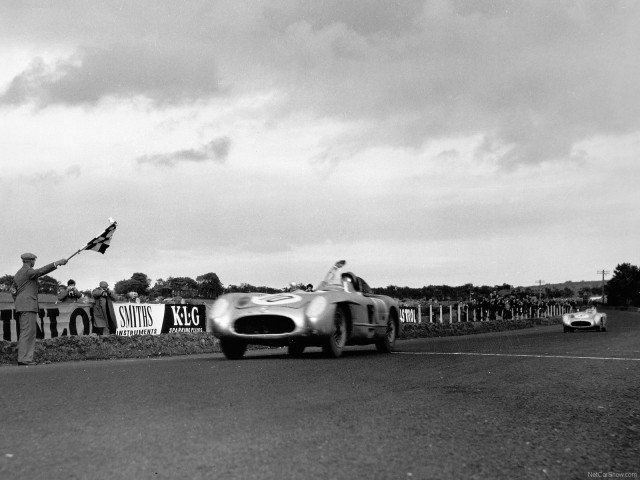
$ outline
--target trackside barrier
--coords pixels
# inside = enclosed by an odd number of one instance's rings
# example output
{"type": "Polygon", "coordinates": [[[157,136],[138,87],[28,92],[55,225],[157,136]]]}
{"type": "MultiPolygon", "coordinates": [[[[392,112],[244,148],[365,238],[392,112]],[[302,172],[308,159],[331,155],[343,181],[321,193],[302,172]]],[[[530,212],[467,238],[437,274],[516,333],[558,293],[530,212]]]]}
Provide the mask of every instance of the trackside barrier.
{"type": "Polygon", "coordinates": [[[487,309],[480,307],[475,308],[460,304],[455,307],[452,305],[446,306],[429,304],[427,320],[424,320],[421,313],[421,306],[400,306],[400,319],[402,323],[420,323],[424,322],[433,323],[443,323],[489,321],[491,316],[495,318],[506,319],[547,318],[555,316],[559,316],[574,310],[569,306],[563,305],[550,305],[544,308],[536,308],[530,307],[527,309],[520,308],[516,309],[501,309],[498,311],[487,309]]]}
{"type": "MultiPolygon", "coordinates": [[[[116,334],[125,336],[140,335],[154,335],[172,332],[189,332],[206,331],[206,304],[154,304],[120,303],[114,302],[116,334]]],[[[53,338],[60,336],[90,335],[94,333],[93,322],[93,305],[80,303],[39,302],[39,314],[36,337],[40,339],[53,338]]],[[[19,324],[13,303],[0,303],[0,340],[16,342],[20,332],[19,324]]]]}

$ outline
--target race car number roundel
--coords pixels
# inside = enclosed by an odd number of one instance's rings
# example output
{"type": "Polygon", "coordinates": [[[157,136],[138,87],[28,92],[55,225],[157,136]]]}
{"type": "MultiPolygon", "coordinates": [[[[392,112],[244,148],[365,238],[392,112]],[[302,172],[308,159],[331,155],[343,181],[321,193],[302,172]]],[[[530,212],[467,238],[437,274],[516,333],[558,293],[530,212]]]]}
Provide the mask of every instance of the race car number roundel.
{"type": "Polygon", "coordinates": [[[281,293],[283,294],[268,295],[268,296],[253,298],[252,300],[254,304],[261,305],[282,305],[294,303],[301,301],[301,297],[297,295],[289,293],[281,293]]]}

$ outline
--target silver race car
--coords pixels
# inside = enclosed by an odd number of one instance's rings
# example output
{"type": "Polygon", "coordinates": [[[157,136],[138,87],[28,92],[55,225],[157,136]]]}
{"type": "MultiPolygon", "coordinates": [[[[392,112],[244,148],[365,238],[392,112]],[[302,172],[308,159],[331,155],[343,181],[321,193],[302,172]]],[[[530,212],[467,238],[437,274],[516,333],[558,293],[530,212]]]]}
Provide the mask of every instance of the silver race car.
{"type": "Polygon", "coordinates": [[[589,306],[577,312],[566,314],[562,317],[564,332],[572,332],[577,329],[580,330],[592,329],[598,332],[606,332],[607,317],[606,313],[598,312],[596,306],[589,306]]]}
{"type": "Polygon", "coordinates": [[[214,304],[208,315],[208,328],[220,341],[221,350],[228,359],[238,359],[243,356],[249,344],[277,346],[288,346],[289,355],[300,356],[307,346],[320,346],[327,356],[334,358],[341,356],[345,345],[358,345],[375,344],[379,352],[390,352],[399,333],[400,327],[398,303],[390,297],[372,294],[370,287],[363,279],[343,270],[346,261],[342,260],[334,265],[316,288],[309,291],[298,290],[275,294],[247,293],[234,293],[222,295],[214,304]]]}

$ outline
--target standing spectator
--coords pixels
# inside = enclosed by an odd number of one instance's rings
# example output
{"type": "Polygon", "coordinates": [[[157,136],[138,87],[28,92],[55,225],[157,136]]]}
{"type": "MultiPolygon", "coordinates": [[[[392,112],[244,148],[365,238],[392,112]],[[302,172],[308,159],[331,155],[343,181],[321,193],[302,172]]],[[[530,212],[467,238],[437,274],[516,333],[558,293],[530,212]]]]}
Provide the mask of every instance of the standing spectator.
{"type": "Polygon", "coordinates": [[[74,302],[79,301],[83,294],[77,290],[75,281],[71,279],[67,283],[67,287],[65,288],[63,287],[58,294],[58,300],[65,303],[74,302]]]}
{"type": "Polygon", "coordinates": [[[25,253],[21,255],[23,266],[14,276],[15,310],[19,320],[18,365],[35,365],[33,358],[34,353],[39,306],[38,301],[38,278],[51,272],[59,266],[67,263],[66,259],[59,260],[38,269],[34,268],[37,256],[32,253],[25,253]]]}
{"type": "Polygon", "coordinates": [[[95,301],[93,312],[95,321],[94,325],[97,331],[98,335],[107,336],[111,333],[115,333],[116,328],[115,323],[115,312],[113,306],[113,301],[118,299],[114,291],[109,290],[107,281],[101,281],[98,288],[97,288],[92,291],[92,296],[95,301]]]}

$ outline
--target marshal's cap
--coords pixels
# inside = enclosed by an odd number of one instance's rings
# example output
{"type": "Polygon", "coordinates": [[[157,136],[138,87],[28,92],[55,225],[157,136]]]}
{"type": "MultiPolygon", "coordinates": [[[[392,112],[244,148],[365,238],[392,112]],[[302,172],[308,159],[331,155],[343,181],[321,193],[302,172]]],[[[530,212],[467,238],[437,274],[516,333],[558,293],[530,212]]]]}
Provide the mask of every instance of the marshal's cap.
{"type": "Polygon", "coordinates": [[[23,253],[20,257],[24,260],[34,260],[38,257],[35,254],[31,253],[23,253]]]}

